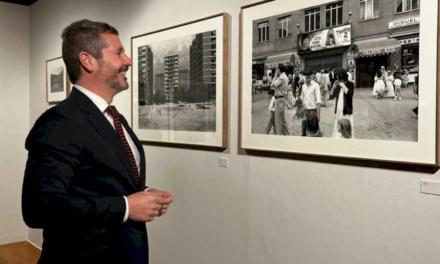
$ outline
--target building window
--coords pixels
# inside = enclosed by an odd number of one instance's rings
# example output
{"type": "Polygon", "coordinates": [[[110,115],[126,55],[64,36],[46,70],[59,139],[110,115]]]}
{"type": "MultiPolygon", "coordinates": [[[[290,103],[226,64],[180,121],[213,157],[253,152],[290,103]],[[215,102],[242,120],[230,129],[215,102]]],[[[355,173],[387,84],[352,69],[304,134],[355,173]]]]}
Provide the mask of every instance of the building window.
{"type": "Polygon", "coordinates": [[[420,0],[396,0],[396,11],[397,13],[410,11],[414,10],[418,10],[420,7],[420,0]]]}
{"type": "Polygon", "coordinates": [[[318,8],[314,8],[316,9],[306,10],[305,13],[305,32],[313,31],[316,30],[320,29],[320,9],[318,8]]]}
{"type": "Polygon", "coordinates": [[[342,8],[343,4],[342,2],[339,2],[337,3],[326,5],[326,27],[333,27],[339,25],[341,25],[343,22],[343,12],[342,8]]]}
{"type": "Polygon", "coordinates": [[[360,0],[360,18],[361,20],[365,20],[377,18],[379,17],[379,0],[360,0]]]}
{"type": "Polygon", "coordinates": [[[402,46],[402,68],[405,69],[412,70],[410,69],[414,68],[419,65],[419,45],[409,45],[407,46],[402,46]]]}
{"type": "Polygon", "coordinates": [[[291,20],[291,16],[286,16],[288,17],[283,17],[278,19],[279,33],[279,38],[284,38],[291,34],[289,32],[288,28],[289,24],[289,23],[291,20]]]}
{"type": "Polygon", "coordinates": [[[269,23],[267,22],[263,22],[258,24],[258,30],[259,42],[264,42],[269,41],[269,23]]]}

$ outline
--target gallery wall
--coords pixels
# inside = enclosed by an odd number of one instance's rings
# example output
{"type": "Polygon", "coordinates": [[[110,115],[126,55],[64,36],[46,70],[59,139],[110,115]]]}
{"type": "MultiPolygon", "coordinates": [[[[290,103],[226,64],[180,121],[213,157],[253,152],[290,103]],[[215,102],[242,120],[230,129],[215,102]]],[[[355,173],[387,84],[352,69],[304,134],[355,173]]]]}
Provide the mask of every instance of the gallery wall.
{"type": "Polygon", "coordinates": [[[26,160],[26,153],[24,147],[24,142],[29,126],[29,9],[26,7],[0,2],[0,180],[0,244],[27,240],[27,229],[22,219],[20,207],[21,195],[21,189],[24,167],[26,160]]]}
{"type": "MultiPolygon", "coordinates": [[[[420,194],[420,179],[440,179],[439,174],[428,174],[293,160],[250,156],[238,153],[239,47],[239,8],[253,1],[213,1],[191,0],[186,1],[156,0],[145,1],[100,0],[40,0],[30,7],[30,125],[48,106],[45,100],[45,60],[61,56],[60,34],[63,28],[72,21],[83,18],[106,21],[117,27],[126,50],[130,53],[130,37],[159,29],[223,12],[231,13],[230,112],[230,146],[224,153],[146,145],[148,182],[150,186],[171,191],[174,195],[175,201],[168,214],[148,225],[150,239],[151,263],[170,264],[209,264],[326,263],[405,263],[438,263],[440,259],[440,233],[437,229],[440,218],[440,197],[420,194]],[[218,158],[229,158],[229,168],[218,167],[218,158]]],[[[117,96],[115,104],[127,118],[131,118],[130,91],[117,96]]],[[[41,230],[30,230],[29,239],[38,245],[42,243],[41,230]]]]}

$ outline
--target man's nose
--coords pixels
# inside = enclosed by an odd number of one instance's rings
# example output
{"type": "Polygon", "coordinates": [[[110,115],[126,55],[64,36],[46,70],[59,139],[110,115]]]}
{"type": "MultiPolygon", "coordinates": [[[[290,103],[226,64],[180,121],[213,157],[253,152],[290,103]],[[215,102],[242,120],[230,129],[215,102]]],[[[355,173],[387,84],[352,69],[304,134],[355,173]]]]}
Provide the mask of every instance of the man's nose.
{"type": "Polygon", "coordinates": [[[127,55],[125,55],[125,64],[129,66],[131,66],[133,63],[132,59],[127,55]]]}

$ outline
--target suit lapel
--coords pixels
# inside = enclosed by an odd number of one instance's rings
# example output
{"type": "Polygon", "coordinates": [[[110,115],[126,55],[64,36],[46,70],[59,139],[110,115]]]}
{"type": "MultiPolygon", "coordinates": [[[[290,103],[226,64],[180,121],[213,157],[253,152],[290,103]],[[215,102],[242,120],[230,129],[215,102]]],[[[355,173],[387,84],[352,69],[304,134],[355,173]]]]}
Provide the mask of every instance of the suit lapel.
{"type": "Polygon", "coordinates": [[[133,180],[133,177],[131,177],[130,167],[127,153],[125,151],[115,130],[108,121],[105,117],[89,98],[80,92],[75,89],[73,89],[70,96],[77,104],[78,108],[80,108],[86,115],[93,128],[95,129],[102,138],[108,147],[111,153],[113,153],[119,162],[121,166],[117,167],[123,167],[119,171],[123,173],[129,180],[133,187],[136,187],[133,180]]]}

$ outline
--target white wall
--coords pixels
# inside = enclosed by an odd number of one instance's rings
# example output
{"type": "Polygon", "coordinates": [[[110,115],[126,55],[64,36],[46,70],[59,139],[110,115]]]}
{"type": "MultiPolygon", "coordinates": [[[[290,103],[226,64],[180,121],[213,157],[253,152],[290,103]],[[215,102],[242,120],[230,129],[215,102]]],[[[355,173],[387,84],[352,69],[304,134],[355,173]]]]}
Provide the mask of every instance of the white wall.
{"type": "MultiPolygon", "coordinates": [[[[234,264],[335,263],[362,263],[437,264],[440,260],[440,233],[437,228],[440,218],[440,197],[420,194],[420,178],[440,179],[438,173],[434,175],[319,163],[237,155],[238,121],[238,101],[239,15],[240,7],[252,1],[218,1],[190,0],[186,1],[156,0],[145,1],[99,0],[58,1],[40,0],[31,7],[31,124],[46,107],[44,89],[44,61],[61,55],[59,34],[68,23],[81,18],[106,21],[118,28],[123,44],[130,51],[130,37],[144,33],[226,11],[232,15],[230,103],[230,149],[223,153],[161,147],[144,146],[147,153],[148,178],[150,185],[169,190],[175,195],[175,203],[167,215],[149,225],[152,264],[212,264],[229,263],[234,264]],[[218,157],[229,157],[230,169],[216,167],[218,157]]],[[[126,117],[130,118],[130,92],[118,96],[116,103],[126,117]]],[[[33,242],[41,243],[40,231],[32,231],[30,237],[33,242]]]]}
{"type": "Polygon", "coordinates": [[[0,180],[0,244],[8,243],[27,239],[27,230],[21,216],[21,188],[26,158],[26,153],[24,147],[24,141],[29,128],[29,8],[17,5],[0,2],[0,180]]]}

